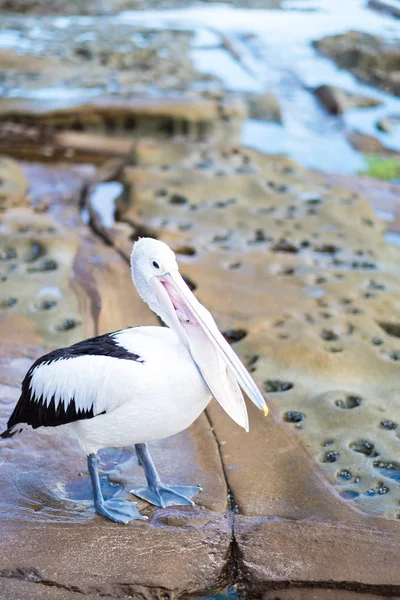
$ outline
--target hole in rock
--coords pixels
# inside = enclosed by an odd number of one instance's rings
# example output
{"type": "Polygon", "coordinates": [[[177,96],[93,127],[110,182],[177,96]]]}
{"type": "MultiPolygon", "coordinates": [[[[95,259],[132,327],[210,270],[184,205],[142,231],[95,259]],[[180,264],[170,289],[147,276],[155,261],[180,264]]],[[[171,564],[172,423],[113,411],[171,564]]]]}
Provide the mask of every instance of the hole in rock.
{"type": "Polygon", "coordinates": [[[295,245],[283,238],[279,240],[271,247],[272,251],[276,252],[293,253],[297,253],[298,249],[295,245]]]}
{"type": "Polygon", "coordinates": [[[246,337],[247,333],[247,331],[243,329],[238,329],[236,330],[230,330],[223,332],[223,335],[227,341],[231,344],[239,341],[246,337]]]}
{"type": "Polygon", "coordinates": [[[337,471],[336,476],[337,479],[341,481],[348,481],[352,479],[352,475],[350,471],[347,469],[344,469],[337,471]]]}
{"type": "Polygon", "coordinates": [[[353,395],[349,395],[344,398],[342,398],[335,400],[335,405],[343,409],[353,409],[361,405],[362,403],[362,398],[358,396],[353,395]]]}
{"type": "Polygon", "coordinates": [[[393,430],[397,429],[398,425],[398,424],[392,421],[388,420],[385,420],[380,422],[380,426],[384,429],[389,430],[393,430]]]}
{"type": "Polygon", "coordinates": [[[346,500],[355,500],[359,495],[359,493],[353,490],[343,490],[340,494],[341,497],[346,500]]]}
{"type": "Polygon", "coordinates": [[[298,423],[302,422],[305,418],[305,416],[303,413],[296,411],[288,411],[284,413],[283,419],[287,422],[294,423],[298,423]]]}
{"type": "Polygon", "coordinates": [[[384,322],[379,321],[378,324],[386,333],[395,337],[399,337],[400,339],[400,323],[384,322]]]}
{"type": "Polygon", "coordinates": [[[382,291],[386,289],[384,285],[376,282],[377,281],[371,280],[369,281],[368,287],[369,289],[382,291]]]}
{"type": "Polygon", "coordinates": [[[182,205],[188,203],[188,199],[184,196],[179,194],[174,194],[170,196],[169,203],[177,205],[182,205]]]}
{"type": "Polygon", "coordinates": [[[316,246],[314,247],[314,251],[319,253],[334,254],[340,250],[339,248],[332,244],[324,244],[322,245],[316,246]]]}
{"type": "Polygon", "coordinates": [[[220,201],[215,202],[214,206],[217,208],[224,208],[228,206],[233,205],[237,203],[237,199],[235,198],[228,198],[228,199],[220,201]]]}
{"type": "Polygon", "coordinates": [[[253,239],[252,243],[260,243],[268,241],[270,238],[267,237],[262,229],[256,229],[254,233],[254,241],[253,239]]]}
{"type": "Polygon", "coordinates": [[[285,276],[291,276],[295,274],[295,268],[293,267],[285,267],[277,274],[285,276]]]}
{"type": "Polygon", "coordinates": [[[376,450],[374,444],[366,440],[358,440],[350,444],[350,448],[355,452],[371,457],[376,457],[380,454],[376,450]]]}
{"type": "Polygon", "coordinates": [[[248,361],[247,366],[249,370],[250,373],[255,372],[256,368],[255,366],[257,362],[259,359],[259,355],[253,355],[248,361]]]}
{"type": "Polygon", "coordinates": [[[324,348],[327,352],[334,353],[339,353],[343,351],[343,348],[339,346],[328,346],[324,348]]]}
{"type": "Polygon", "coordinates": [[[176,249],[175,248],[175,253],[178,254],[188,256],[194,256],[196,253],[196,249],[190,246],[183,246],[176,249]]]}
{"type": "Polygon", "coordinates": [[[400,483],[400,463],[393,461],[374,461],[373,466],[379,471],[381,475],[386,477],[392,479],[398,483],[400,483]]]}
{"type": "Polygon", "coordinates": [[[294,387],[294,383],[278,380],[266,380],[264,383],[264,388],[266,392],[283,392],[288,391],[294,387]]]}
{"type": "Polygon", "coordinates": [[[17,304],[17,299],[15,298],[10,298],[6,299],[0,300],[0,309],[6,309],[11,308],[17,304]]]}
{"type": "Polygon", "coordinates": [[[332,451],[334,450],[330,451],[329,451],[324,454],[323,462],[327,462],[330,463],[336,462],[340,458],[340,454],[336,451],[332,451]]]}
{"type": "Polygon", "coordinates": [[[179,230],[182,231],[188,231],[193,228],[193,224],[192,223],[188,223],[186,224],[180,224],[179,226],[179,230]]]}
{"type": "Polygon", "coordinates": [[[28,253],[26,260],[28,262],[32,262],[42,257],[46,254],[46,249],[41,243],[33,240],[29,248],[28,253]]]}
{"type": "Polygon", "coordinates": [[[339,337],[334,331],[326,329],[323,329],[320,335],[323,340],[328,341],[335,341],[339,339],[339,337]]]}
{"type": "Polygon", "coordinates": [[[27,269],[28,273],[47,272],[56,270],[58,267],[58,265],[56,261],[52,259],[46,259],[48,260],[43,260],[38,267],[31,267],[27,269]]]}
{"type": "Polygon", "coordinates": [[[43,301],[35,305],[37,310],[42,311],[50,310],[51,309],[58,304],[57,303],[55,300],[43,300],[43,301]]]}
{"type": "Polygon", "coordinates": [[[68,331],[72,329],[73,329],[79,325],[79,322],[74,319],[70,318],[67,318],[60,324],[56,326],[56,330],[61,331],[68,331]]]}
{"type": "Polygon", "coordinates": [[[212,242],[215,243],[221,243],[226,242],[228,241],[230,236],[230,232],[227,232],[229,233],[216,235],[213,238],[212,242]]]}

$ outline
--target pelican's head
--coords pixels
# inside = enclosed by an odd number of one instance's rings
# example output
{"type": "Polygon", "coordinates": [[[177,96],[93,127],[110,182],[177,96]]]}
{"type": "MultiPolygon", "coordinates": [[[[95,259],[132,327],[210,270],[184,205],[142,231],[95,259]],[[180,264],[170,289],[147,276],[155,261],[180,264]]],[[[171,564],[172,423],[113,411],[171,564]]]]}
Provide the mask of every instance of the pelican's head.
{"type": "Polygon", "coordinates": [[[143,300],[158,314],[160,313],[154,308],[158,303],[158,299],[154,292],[153,278],[159,278],[169,274],[173,271],[178,271],[178,267],[175,255],[168,245],[158,240],[151,238],[141,238],[134,244],[131,256],[131,269],[133,282],[143,300]]]}
{"type": "Polygon", "coordinates": [[[132,279],[141,297],[149,306],[177,334],[188,350],[206,384],[215,398],[236,422],[248,429],[247,411],[238,384],[242,387],[251,400],[267,415],[268,411],[263,397],[246,369],[220,332],[211,314],[195,297],[180,275],[175,255],[165,243],[151,238],[141,238],[134,245],[131,257],[132,279]]]}

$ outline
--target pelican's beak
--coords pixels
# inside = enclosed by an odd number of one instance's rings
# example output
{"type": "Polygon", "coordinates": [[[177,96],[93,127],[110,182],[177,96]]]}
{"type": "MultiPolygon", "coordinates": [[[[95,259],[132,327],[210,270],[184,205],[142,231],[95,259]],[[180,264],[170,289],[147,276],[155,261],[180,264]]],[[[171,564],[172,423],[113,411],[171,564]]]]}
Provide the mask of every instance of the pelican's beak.
{"type": "Polygon", "coordinates": [[[190,290],[177,270],[161,276],[152,278],[151,283],[156,294],[160,305],[169,318],[168,320],[187,347],[204,381],[214,397],[231,417],[231,418],[248,431],[248,421],[246,407],[239,386],[243,389],[252,402],[267,415],[268,411],[264,398],[250,375],[240,360],[220,332],[213,318],[209,312],[196,298],[190,290]]]}

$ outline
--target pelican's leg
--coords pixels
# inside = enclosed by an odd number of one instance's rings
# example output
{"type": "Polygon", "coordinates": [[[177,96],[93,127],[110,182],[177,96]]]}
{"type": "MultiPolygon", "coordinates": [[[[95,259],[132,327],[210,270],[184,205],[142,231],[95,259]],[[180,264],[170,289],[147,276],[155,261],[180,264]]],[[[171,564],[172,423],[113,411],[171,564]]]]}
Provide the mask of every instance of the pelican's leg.
{"type": "Polygon", "coordinates": [[[147,482],[149,486],[131,490],[131,493],[149,502],[154,505],[162,508],[173,505],[195,505],[191,498],[202,489],[200,486],[173,486],[162,483],[153,462],[146,443],[137,443],[135,447],[139,462],[143,467],[147,482]]]}
{"type": "Polygon", "coordinates": [[[99,458],[94,452],[93,454],[88,455],[88,468],[92,484],[94,500],[94,505],[97,513],[113,521],[120,523],[125,524],[134,519],[148,519],[139,513],[134,503],[122,500],[123,499],[112,498],[106,501],[103,498],[98,470],[99,458]]]}

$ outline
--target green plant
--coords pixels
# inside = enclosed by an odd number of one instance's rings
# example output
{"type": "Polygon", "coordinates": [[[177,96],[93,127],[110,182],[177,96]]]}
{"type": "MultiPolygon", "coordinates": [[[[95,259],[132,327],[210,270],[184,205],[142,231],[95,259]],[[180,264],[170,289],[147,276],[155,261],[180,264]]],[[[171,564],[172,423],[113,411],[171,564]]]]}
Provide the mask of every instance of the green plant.
{"type": "Polygon", "coordinates": [[[368,168],[367,170],[360,172],[379,179],[389,180],[400,178],[400,160],[396,157],[385,157],[378,155],[371,155],[365,155],[368,168]]]}

